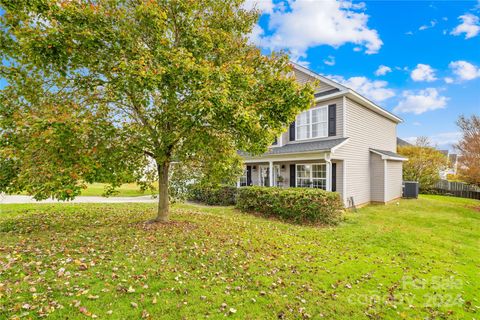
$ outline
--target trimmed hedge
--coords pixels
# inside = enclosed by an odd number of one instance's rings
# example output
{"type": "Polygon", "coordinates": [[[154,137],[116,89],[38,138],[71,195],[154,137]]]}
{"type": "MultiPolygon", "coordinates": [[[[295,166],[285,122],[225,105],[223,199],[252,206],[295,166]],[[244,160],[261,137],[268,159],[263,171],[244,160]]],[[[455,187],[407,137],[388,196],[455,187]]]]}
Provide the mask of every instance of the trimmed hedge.
{"type": "Polygon", "coordinates": [[[190,200],[200,202],[209,205],[221,205],[226,206],[235,204],[236,195],[238,190],[236,187],[228,186],[207,186],[198,184],[194,184],[189,187],[188,198],[190,200]]]}
{"type": "Polygon", "coordinates": [[[237,202],[236,207],[242,211],[255,212],[268,216],[277,217],[289,221],[297,223],[311,223],[329,225],[336,225],[340,220],[344,207],[339,194],[318,189],[310,188],[286,188],[264,187],[253,187],[238,188],[237,202]]]}

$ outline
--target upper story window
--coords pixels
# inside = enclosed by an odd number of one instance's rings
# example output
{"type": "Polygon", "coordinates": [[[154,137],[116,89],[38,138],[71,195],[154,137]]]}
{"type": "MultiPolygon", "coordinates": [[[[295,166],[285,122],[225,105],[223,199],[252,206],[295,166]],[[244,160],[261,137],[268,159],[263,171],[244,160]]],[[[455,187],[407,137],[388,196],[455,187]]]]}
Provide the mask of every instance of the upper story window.
{"type": "Polygon", "coordinates": [[[327,106],[323,106],[310,109],[298,115],[295,123],[296,129],[296,136],[297,140],[302,140],[306,139],[328,137],[328,110],[327,106]]]}

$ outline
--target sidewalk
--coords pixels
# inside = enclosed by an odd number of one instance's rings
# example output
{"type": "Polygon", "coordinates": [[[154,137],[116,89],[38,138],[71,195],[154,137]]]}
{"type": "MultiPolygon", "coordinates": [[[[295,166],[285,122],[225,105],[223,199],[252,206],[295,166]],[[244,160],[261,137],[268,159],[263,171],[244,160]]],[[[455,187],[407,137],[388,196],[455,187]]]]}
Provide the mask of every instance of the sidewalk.
{"type": "Polygon", "coordinates": [[[113,197],[87,196],[77,196],[74,200],[68,201],[61,201],[50,199],[38,201],[29,196],[23,195],[0,195],[0,204],[22,204],[45,203],[154,203],[158,201],[150,196],[121,197],[113,197]]]}

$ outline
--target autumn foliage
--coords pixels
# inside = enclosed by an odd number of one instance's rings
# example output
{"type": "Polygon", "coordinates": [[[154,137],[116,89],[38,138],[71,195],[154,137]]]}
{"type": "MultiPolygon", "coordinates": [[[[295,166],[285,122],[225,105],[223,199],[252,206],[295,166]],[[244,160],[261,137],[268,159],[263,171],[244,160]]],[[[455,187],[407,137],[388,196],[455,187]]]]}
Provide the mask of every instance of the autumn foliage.
{"type": "Polygon", "coordinates": [[[469,118],[461,116],[457,122],[457,124],[461,129],[463,134],[462,138],[456,146],[460,153],[458,168],[458,173],[462,181],[479,186],[480,186],[480,117],[476,115],[473,115],[469,118]]]}
{"type": "Polygon", "coordinates": [[[433,188],[434,184],[440,180],[439,171],[447,166],[448,160],[446,156],[428,144],[422,143],[417,143],[417,145],[409,146],[404,146],[398,147],[398,153],[408,158],[408,161],[405,161],[403,165],[403,181],[415,181],[419,182],[421,190],[428,190],[433,188]]]}

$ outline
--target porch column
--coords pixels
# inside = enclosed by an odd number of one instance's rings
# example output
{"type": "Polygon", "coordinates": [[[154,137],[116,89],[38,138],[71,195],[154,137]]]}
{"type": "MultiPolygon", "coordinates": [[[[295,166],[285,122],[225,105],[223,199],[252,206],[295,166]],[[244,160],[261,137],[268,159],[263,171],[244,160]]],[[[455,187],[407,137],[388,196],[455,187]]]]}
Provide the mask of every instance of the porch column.
{"type": "Polygon", "coordinates": [[[269,186],[272,187],[274,183],[273,184],[274,180],[273,175],[274,174],[273,169],[273,161],[269,161],[269,186]]]}
{"type": "Polygon", "coordinates": [[[332,169],[332,165],[331,161],[327,160],[326,163],[326,191],[332,191],[331,176],[332,169]]]}

